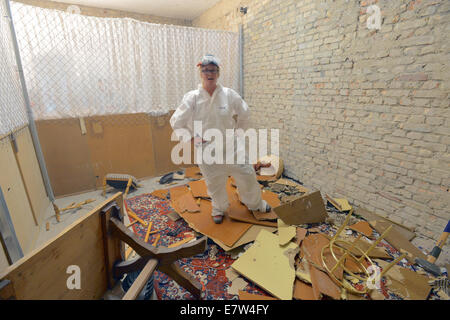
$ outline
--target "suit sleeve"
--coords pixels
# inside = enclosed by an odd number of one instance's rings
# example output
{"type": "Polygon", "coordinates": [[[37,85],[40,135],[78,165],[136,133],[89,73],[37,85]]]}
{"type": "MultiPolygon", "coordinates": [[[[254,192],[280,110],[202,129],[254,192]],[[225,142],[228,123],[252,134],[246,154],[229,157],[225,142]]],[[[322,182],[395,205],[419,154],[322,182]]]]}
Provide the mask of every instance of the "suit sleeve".
{"type": "Polygon", "coordinates": [[[249,128],[250,124],[250,112],[249,108],[247,104],[237,92],[231,89],[230,90],[230,98],[234,113],[235,114],[237,115],[237,128],[244,129],[242,130],[246,130],[249,128]]]}
{"type": "Polygon", "coordinates": [[[170,119],[170,123],[175,133],[180,140],[187,141],[185,135],[181,134],[183,130],[178,129],[184,129],[189,132],[191,137],[193,137],[193,117],[195,101],[195,97],[193,93],[188,93],[184,95],[181,103],[173,114],[170,119]]]}

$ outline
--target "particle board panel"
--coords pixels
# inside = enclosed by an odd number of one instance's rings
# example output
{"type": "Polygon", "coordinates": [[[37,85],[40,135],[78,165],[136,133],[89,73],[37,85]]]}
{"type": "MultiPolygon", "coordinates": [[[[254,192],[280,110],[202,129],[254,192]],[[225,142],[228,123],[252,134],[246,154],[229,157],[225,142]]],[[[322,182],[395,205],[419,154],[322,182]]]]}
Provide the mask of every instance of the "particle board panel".
{"type": "Polygon", "coordinates": [[[127,174],[139,178],[155,176],[155,159],[153,149],[153,140],[151,132],[151,125],[147,114],[141,113],[136,114],[121,114],[105,116],[98,116],[85,118],[87,133],[87,141],[90,151],[90,159],[96,181],[96,187],[101,187],[103,184],[103,177],[109,173],[127,174]]]}
{"type": "Polygon", "coordinates": [[[320,191],[318,191],[302,196],[294,201],[280,206],[273,209],[280,219],[281,218],[285,223],[294,225],[298,225],[308,223],[315,223],[324,222],[328,215],[326,212],[325,206],[323,200],[321,196],[320,191]]]}
{"type": "Polygon", "coordinates": [[[293,297],[298,300],[317,300],[313,292],[312,286],[301,281],[296,279],[295,281],[293,297]]]}
{"type": "Polygon", "coordinates": [[[55,196],[73,194],[82,191],[95,189],[96,181],[90,155],[90,151],[87,136],[81,133],[80,123],[79,119],[71,119],[45,120],[36,121],[36,125],[50,180],[55,196]]]}
{"type": "Polygon", "coordinates": [[[230,205],[227,211],[228,216],[234,220],[249,223],[256,225],[259,225],[271,227],[277,227],[277,222],[268,221],[264,220],[258,220],[247,207],[240,202],[235,188],[232,185],[232,179],[228,179],[227,184],[227,189],[229,201],[230,205]]]}
{"type": "Polygon", "coordinates": [[[239,247],[250,242],[254,241],[261,230],[265,230],[272,233],[276,231],[278,229],[277,228],[258,225],[252,225],[239,239],[232,247],[227,246],[221,242],[217,240],[215,242],[220,246],[227,252],[239,247]]]}
{"type": "Polygon", "coordinates": [[[279,246],[278,236],[264,230],[262,230],[259,234],[253,245],[238,259],[232,264],[232,268],[242,275],[250,280],[277,298],[284,300],[292,300],[294,282],[295,278],[294,259],[295,255],[298,251],[298,246],[292,242],[283,247],[279,246]]]}
{"type": "MultiPolygon", "coordinates": [[[[384,239],[398,250],[400,251],[404,250],[409,254],[405,258],[410,262],[414,264],[415,262],[415,258],[420,258],[426,260],[426,255],[410,242],[402,233],[398,232],[394,226],[389,233],[386,235],[384,239]]],[[[370,225],[379,233],[382,234],[391,224],[390,222],[386,221],[369,221],[370,225]]]]}
{"type": "Polygon", "coordinates": [[[38,224],[41,224],[45,217],[45,213],[50,204],[50,201],[47,195],[38,161],[30,132],[28,127],[26,127],[16,135],[16,141],[18,149],[17,152],[17,158],[20,164],[23,173],[24,183],[27,187],[28,192],[30,197],[31,205],[35,212],[38,224]]]}
{"type": "Polygon", "coordinates": [[[415,233],[407,228],[395,222],[381,216],[375,213],[374,213],[362,208],[356,208],[355,210],[355,214],[362,216],[366,221],[376,221],[378,220],[383,221],[387,221],[393,224],[393,229],[400,233],[406,238],[410,241],[416,237],[415,233]]]}
{"type": "Polygon", "coordinates": [[[30,204],[27,200],[26,192],[11,144],[9,142],[0,141],[0,168],[7,168],[7,170],[2,170],[0,177],[0,184],[11,219],[14,226],[15,232],[23,252],[25,254],[32,249],[39,232],[39,226],[36,225],[34,219],[30,204]]]}
{"type": "Polygon", "coordinates": [[[222,224],[215,224],[211,216],[212,208],[211,201],[200,199],[200,212],[193,213],[185,212],[181,216],[192,228],[214,240],[218,240],[226,245],[226,246],[231,247],[240,239],[251,226],[251,224],[234,221],[225,214],[222,224]]]}
{"type": "MultiPolygon", "coordinates": [[[[103,202],[84,217],[76,221],[59,235],[28,254],[0,274],[0,279],[9,279],[13,284],[17,299],[44,300],[71,299],[75,300],[98,299],[102,297],[108,288],[108,279],[107,275],[101,218],[101,210],[110,202],[114,200],[121,206],[122,200],[122,193],[118,193],[103,202]],[[67,281],[71,274],[67,272],[67,267],[77,265],[80,269],[81,288],[70,290],[67,286],[67,281]]],[[[122,259],[123,249],[120,241],[109,238],[108,243],[109,262],[122,259]]]]}
{"type": "Polygon", "coordinates": [[[151,132],[152,140],[154,143],[153,147],[154,153],[154,161],[155,165],[154,169],[155,175],[160,175],[177,170],[178,170],[181,165],[176,165],[172,162],[171,157],[171,152],[173,147],[177,145],[178,141],[171,141],[171,137],[173,130],[170,125],[169,121],[173,111],[167,113],[169,114],[158,116],[150,116],[149,119],[151,126],[151,132]]]}
{"type": "Polygon", "coordinates": [[[206,183],[204,179],[200,180],[194,181],[188,183],[194,197],[209,198],[211,197],[208,195],[206,183]]]}

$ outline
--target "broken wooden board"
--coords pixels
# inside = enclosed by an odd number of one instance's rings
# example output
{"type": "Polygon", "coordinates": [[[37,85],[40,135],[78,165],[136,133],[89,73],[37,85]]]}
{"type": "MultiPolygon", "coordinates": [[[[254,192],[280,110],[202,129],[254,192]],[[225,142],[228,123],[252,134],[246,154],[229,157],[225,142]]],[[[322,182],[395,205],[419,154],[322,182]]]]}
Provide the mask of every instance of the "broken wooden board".
{"type": "Polygon", "coordinates": [[[401,234],[410,241],[416,237],[414,236],[416,236],[414,232],[408,228],[390,220],[379,215],[362,208],[355,208],[355,214],[356,214],[363,217],[366,221],[386,221],[391,223],[394,225],[393,229],[394,229],[399,233],[401,234]]]}
{"type": "Polygon", "coordinates": [[[216,244],[220,246],[224,251],[228,252],[234,249],[254,241],[261,230],[265,230],[271,233],[275,232],[278,229],[274,227],[263,226],[259,225],[252,225],[239,239],[233,246],[228,246],[226,245],[222,242],[216,239],[214,240],[216,244]]]}
{"type": "Polygon", "coordinates": [[[299,300],[317,300],[315,295],[314,294],[312,286],[301,281],[296,279],[294,285],[294,287],[293,298],[299,300]]]}
{"type": "Polygon", "coordinates": [[[273,209],[279,218],[283,220],[286,224],[295,225],[310,223],[315,223],[324,222],[328,215],[326,211],[324,203],[321,196],[320,191],[315,192],[310,194],[305,195],[294,201],[280,206],[273,209]]]}
{"type": "Polygon", "coordinates": [[[156,197],[160,199],[166,200],[169,193],[169,190],[167,189],[158,189],[160,190],[156,190],[150,193],[151,195],[156,197]]]}
{"type": "MultiPolygon", "coordinates": [[[[392,228],[384,238],[385,240],[401,252],[405,252],[409,254],[405,257],[410,263],[415,264],[415,258],[421,258],[425,260],[427,259],[426,255],[416,247],[406,238],[402,234],[398,232],[396,228],[392,228]]],[[[378,233],[382,234],[392,223],[385,221],[369,221],[370,224],[378,233]]]]}
{"type": "MultiPolygon", "coordinates": [[[[385,248],[378,245],[367,255],[371,258],[390,259],[394,258],[388,254],[385,248]]],[[[343,240],[352,243],[356,240],[356,238],[342,235],[338,237],[338,239],[335,244],[336,245],[345,249],[349,250],[351,246],[350,244],[339,241],[339,240],[343,240]]],[[[371,245],[372,244],[363,239],[359,239],[357,243],[357,247],[359,247],[364,253],[368,250],[371,245]]],[[[351,253],[357,257],[361,257],[362,255],[361,251],[355,248],[351,249],[351,253]]],[[[328,236],[325,236],[329,239],[332,239],[328,236]]]]}
{"type": "Polygon", "coordinates": [[[239,300],[279,300],[273,297],[264,295],[248,293],[248,292],[240,290],[239,293],[239,300]]]}
{"type": "Polygon", "coordinates": [[[339,286],[324,272],[323,272],[311,265],[310,268],[310,272],[312,284],[313,293],[315,300],[319,300],[321,297],[321,293],[336,300],[341,300],[341,290],[339,286]]]}
{"type": "Polygon", "coordinates": [[[292,300],[293,286],[295,277],[294,260],[295,256],[298,252],[298,246],[292,242],[283,247],[279,246],[278,236],[264,230],[262,230],[259,234],[253,245],[234,262],[232,266],[236,271],[274,296],[283,300],[292,300]]]}
{"type": "MultiPolygon", "coordinates": [[[[386,285],[391,291],[397,294],[406,300],[426,300],[432,288],[428,283],[430,279],[426,276],[405,268],[395,265],[386,273],[387,280],[386,285]]],[[[381,260],[377,260],[377,262],[381,268],[387,267],[388,263],[381,260]]]]}
{"type": "Polygon", "coordinates": [[[308,283],[311,283],[310,270],[310,265],[306,259],[301,259],[301,261],[296,264],[296,276],[301,280],[308,283]]]}
{"type": "Polygon", "coordinates": [[[296,227],[291,226],[286,224],[280,219],[277,220],[278,226],[278,231],[279,245],[282,246],[286,245],[288,243],[296,236],[297,232],[296,227]]]}
{"type": "Polygon", "coordinates": [[[275,180],[275,184],[285,185],[290,186],[297,188],[298,191],[304,193],[308,193],[309,191],[310,190],[306,188],[301,185],[287,179],[281,178],[276,181],[275,180]]]}
{"type": "MultiPolygon", "coordinates": [[[[304,239],[302,243],[301,249],[304,255],[305,259],[317,268],[321,270],[326,271],[324,264],[324,262],[329,269],[333,268],[337,262],[333,257],[331,252],[329,248],[323,250],[324,247],[328,245],[330,241],[322,234],[311,234],[304,239]],[[324,252],[323,257],[324,261],[322,261],[322,249],[324,252]]],[[[343,267],[339,267],[332,273],[340,280],[343,278],[343,267]]],[[[339,247],[334,247],[334,252],[338,259],[341,257],[343,253],[339,247]]]]}
{"type": "Polygon", "coordinates": [[[232,183],[230,178],[227,183],[227,189],[229,201],[230,204],[226,214],[231,218],[235,220],[244,222],[254,224],[272,227],[277,227],[277,223],[271,221],[257,220],[250,210],[244,205],[240,202],[236,193],[236,189],[232,187],[232,183]]]}
{"type": "Polygon", "coordinates": [[[188,183],[189,186],[194,197],[197,198],[210,198],[209,194],[208,193],[206,183],[204,179],[200,180],[194,181],[188,183]]]}
{"type": "Polygon", "coordinates": [[[247,223],[239,222],[231,219],[225,214],[222,224],[215,224],[211,216],[212,208],[211,201],[201,199],[200,204],[200,212],[194,213],[185,212],[182,217],[189,225],[192,228],[198,232],[209,237],[215,241],[217,240],[223,243],[229,247],[233,247],[235,243],[239,240],[252,225],[247,223]]]}
{"type": "Polygon", "coordinates": [[[350,211],[352,208],[353,207],[349,204],[347,199],[341,198],[333,198],[326,194],[326,197],[327,201],[331,203],[334,207],[340,211],[350,211]]]}
{"type": "Polygon", "coordinates": [[[306,236],[308,230],[304,228],[298,227],[296,229],[296,239],[295,243],[300,246],[301,243],[306,236]]]}
{"type": "Polygon", "coordinates": [[[359,232],[365,236],[369,238],[371,238],[373,234],[373,230],[370,226],[368,222],[362,221],[360,221],[355,224],[348,226],[349,229],[359,232]]]}
{"type": "Polygon", "coordinates": [[[192,166],[194,167],[190,167],[186,168],[184,173],[185,177],[185,178],[196,179],[201,179],[202,177],[202,175],[199,167],[197,166],[192,166]]]}
{"type": "Polygon", "coordinates": [[[185,212],[195,213],[200,211],[200,209],[191,193],[189,192],[190,193],[185,193],[182,195],[171,201],[172,205],[178,214],[182,214],[185,212]]]}

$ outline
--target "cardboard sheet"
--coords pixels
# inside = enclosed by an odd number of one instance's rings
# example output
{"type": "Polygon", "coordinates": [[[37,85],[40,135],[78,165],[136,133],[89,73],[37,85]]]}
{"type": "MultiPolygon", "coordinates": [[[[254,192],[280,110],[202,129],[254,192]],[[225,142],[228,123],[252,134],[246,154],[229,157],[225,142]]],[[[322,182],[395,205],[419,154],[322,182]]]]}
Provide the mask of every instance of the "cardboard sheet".
{"type": "Polygon", "coordinates": [[[315,192],[310,194],[305,195],[294,201],[280,206],[274,209],[275,212],[285,223],[293,225],[298,225],[308,223],[315,223],[324,222],[328,215],[326,211],[324,203],[321,196],[320,191],[315,192]]]}
{"type": "Polygon", "coordinates": [[[236,271],[276,297],[285,300],[292,300],[293,288],[295,277],[294,258],[298,250],[298,246],[292,242],[283,247],[279,245],[278,236],[263,230],[259,234],[253,245],[238,259],[231,265],[236,271]]]}

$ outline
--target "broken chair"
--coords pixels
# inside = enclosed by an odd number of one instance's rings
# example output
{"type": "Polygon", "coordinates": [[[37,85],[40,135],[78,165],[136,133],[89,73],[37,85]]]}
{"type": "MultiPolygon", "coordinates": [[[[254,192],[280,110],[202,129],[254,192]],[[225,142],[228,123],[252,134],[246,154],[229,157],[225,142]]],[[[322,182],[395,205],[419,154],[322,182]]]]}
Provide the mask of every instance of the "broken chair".
{"type": "Polygon", "coordinates": [[[155,247],[145,242],[127,229],[123,222],[123,194],[119,192],[102,203],[85,216],[81,218],[59,235],[39,248],[31,252],[10,266],[0,274],[0,299],[37,300],[55,300],[66,299],[77,300],[102,299],[107,291],[113,288],[125,274],[142,270],[122,299],[136,299],[153,273],[157,269],[165,273],[194,295],[198,300],[201,296],[202,285],[177,265],[176,260],[203,253],[206,249],[207,241],[206,237],[173,248],[163,247],[155,247]],[[124,261],[124,241],[141,257],[128,261],[124,261]],[[76,288],[70,283],[76,280],[80,283],[76,288]]]}

